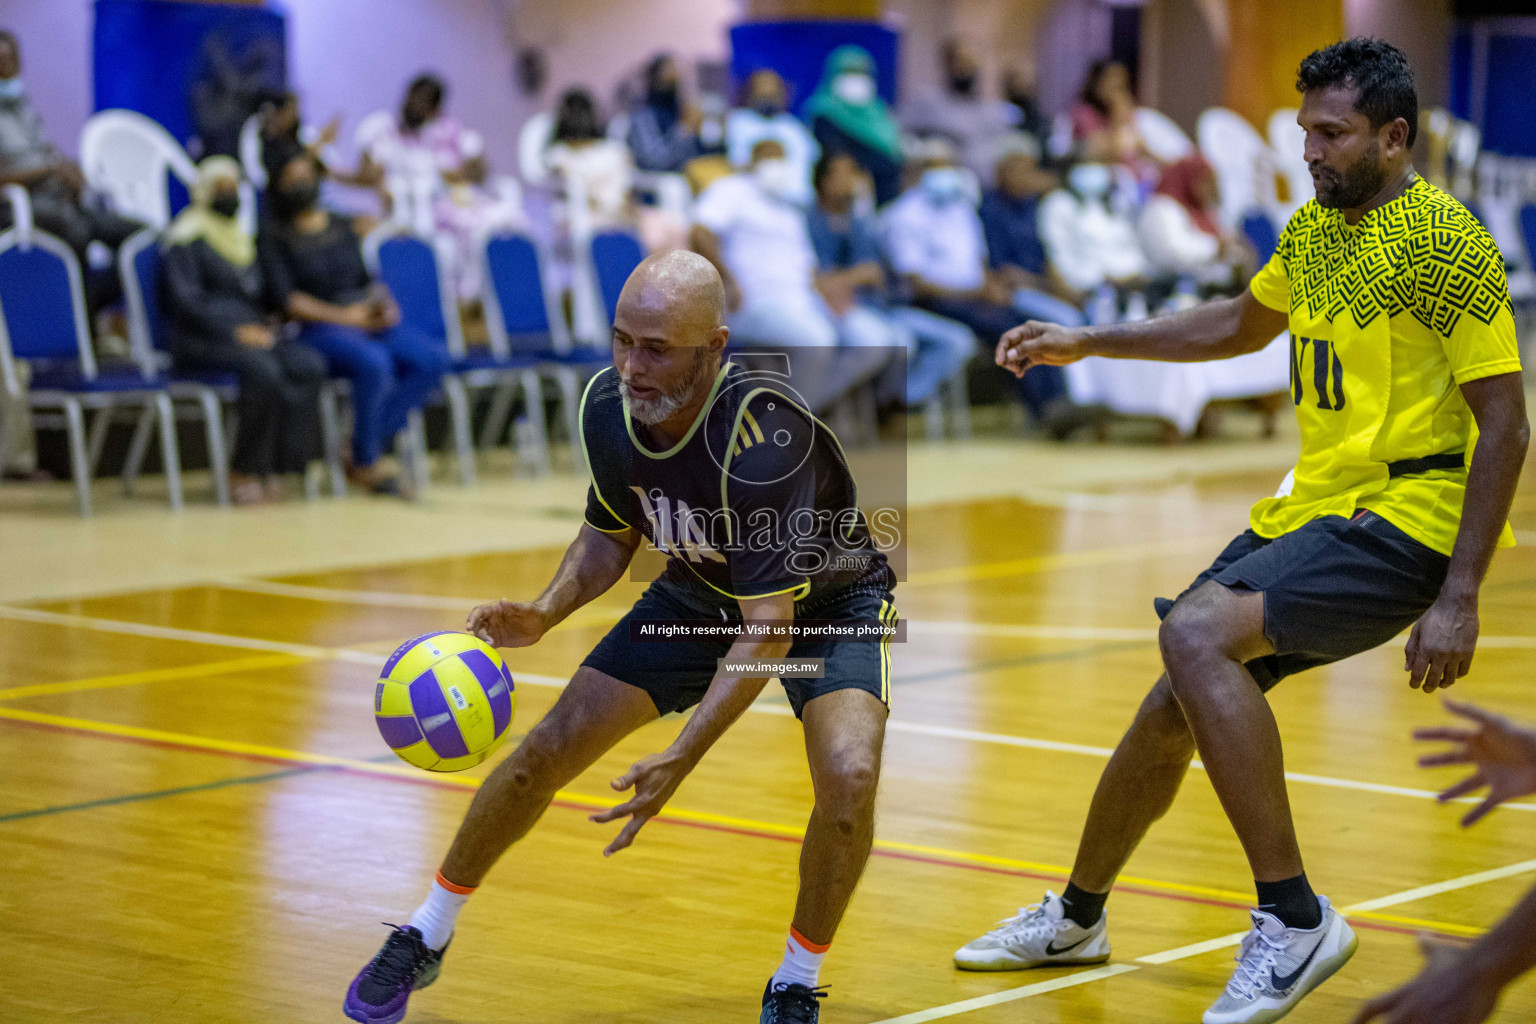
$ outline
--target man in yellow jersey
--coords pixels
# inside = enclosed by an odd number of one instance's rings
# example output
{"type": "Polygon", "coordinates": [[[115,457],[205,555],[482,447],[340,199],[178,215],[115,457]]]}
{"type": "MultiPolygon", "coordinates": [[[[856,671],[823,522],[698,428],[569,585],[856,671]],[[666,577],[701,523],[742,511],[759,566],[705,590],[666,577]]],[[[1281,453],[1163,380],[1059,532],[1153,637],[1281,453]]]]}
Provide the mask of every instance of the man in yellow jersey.
{"type": "Polygon", "coordinates": [[[1204,1015],[1205,1024],[1275,1021],[1348,960],[1357,942],[1346,921],[1308,884],[1288,805],[1279,732],[1264,694],[1283,677],[1379,646],[1412,625],[1405,661],[1410,686],[1429,691],[1452,684],[1470,669],[1478,633],[1478,592],[1496,546],[1513,542],[1506,520],[1529,439],[1513,320],[1500,255],[1484,229],[1452,198],[1416,176],[1410,161],[1418,113],[1412,72],[1400,50],[1359,37],[1313,52],[1299,66],[1300,122],[1317,194],[1287,224],[1274,256],[1239,297],[1141,323],[1070,329],[1031,321],[1007,333],[998,345],[997,362],[1016,372],[1096,356],[1183,361],[1215,360],[1258,350],[1285,329],[1291,333],[1292,391],[1302,438],[1299,460],[1278,495],[1254,506],[1250,525],[1176,601],[1157,601],[1165,673],[1149,694],[1097,785],[1069,885],[956,953],[957,966],[988,971],[1108,959],[1103,902],[1115,878],[1151,824],[1167,812],[1196,750],[1251,863],[1259,902],[1226,990],[1204,1015]]]}

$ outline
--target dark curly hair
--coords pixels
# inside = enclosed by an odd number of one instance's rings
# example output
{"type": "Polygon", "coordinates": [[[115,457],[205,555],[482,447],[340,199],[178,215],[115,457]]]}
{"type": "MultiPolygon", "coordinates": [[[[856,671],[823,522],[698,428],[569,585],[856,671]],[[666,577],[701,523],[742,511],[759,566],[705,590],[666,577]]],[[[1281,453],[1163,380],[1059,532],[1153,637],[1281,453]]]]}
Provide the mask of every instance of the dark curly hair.
{"type": "Polygon", "coordinates": [[[1374,129],[1399,117],[1406,121],[1408,129],[1407,144],[1413,146],[1418,126],[1418,105],[1413,72],[1403,52],[1385,41],[1367,37],[1354,37],[1314,51],[1300,63],[1296,86],[1299,93],[1343,84],[1358,89],[1354,107],[1368,118],[1374,129]]]}

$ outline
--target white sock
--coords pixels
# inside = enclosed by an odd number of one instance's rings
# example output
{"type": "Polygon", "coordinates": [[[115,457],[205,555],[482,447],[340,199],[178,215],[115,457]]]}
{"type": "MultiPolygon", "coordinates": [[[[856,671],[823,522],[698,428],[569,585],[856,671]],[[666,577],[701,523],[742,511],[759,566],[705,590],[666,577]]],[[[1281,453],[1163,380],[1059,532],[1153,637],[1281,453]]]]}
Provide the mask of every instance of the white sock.
{"type": "Polygon", "coordinates": [[[425,945],[432,950],[439,951],[446,946],[452,936],[457,915],[475,891],[473,887],[458,886],[447,881],[439,871],[436,876],[424,903],[418,907],[409,920],[409,925],[420,931],[425,945]]]}
{"type": "Polygon", "coordinates": [[[810,942],[792,928],[787,939],[784,958],[771,980],[770,987],[775,987],[781,984],[799,984],[811,988],[817,987],[819,980],[819,970],[830,944],[818,945],[810,942]]]}

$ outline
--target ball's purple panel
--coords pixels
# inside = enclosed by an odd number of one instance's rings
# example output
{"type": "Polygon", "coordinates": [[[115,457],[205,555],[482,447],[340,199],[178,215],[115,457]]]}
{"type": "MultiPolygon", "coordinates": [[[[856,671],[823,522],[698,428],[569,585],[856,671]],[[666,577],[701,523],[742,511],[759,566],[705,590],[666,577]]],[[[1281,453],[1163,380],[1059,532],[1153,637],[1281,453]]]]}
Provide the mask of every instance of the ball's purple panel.
{"type": "Polygon", "coordinates": [[[420,726],[414,717],[406,716],[377,716],[376,721],[381,735],[391,749],[398,750],[420,741],[422,737],[420,726]]]}
{"type": "Polygon", "coordinates": [[[375,715],[382,709],[382,700],[385,690],[385,683],[381,681],[376,684],[375,703],[375,715]]]}
{"type": "Polygon", "coordinates": [[[381,670],[381,676],[388,676],[404,655],[419,642],[430,637],[456,632],[449,630],[442,630],[425,633],[406,641],[397,648],[388,659],[381,670]]]}
{"type": "Polygon", "coordinates": [[[488,699],[493,718],[493,726],[495,735],[499,737],[504,733],[510,723],[512,715],[512,695],[507,687],[499,681],[493,691],[488,691],[488,699]]]}
{"type": "Polygon", "coordinates": [[[514,681],[509,669],[503,661],[500,667],[500,672],[506,684],[509,691],[515,691],[514,681]]]}
{"type": "Polygon", "coordinates": [[[429,670],[412,682],[410,687],[411,701],[423,733],[429,744],[441,758],[465,757],[469,752],[465,741],[434,673],[429,670]]]}
{"type": "Polygon", "coordinates": [[[494,660],[483,651],[478,649],[471,649],[462,652],[459,657],[471,670],[483,690],[489,694],[504,680],[494,660]]]}

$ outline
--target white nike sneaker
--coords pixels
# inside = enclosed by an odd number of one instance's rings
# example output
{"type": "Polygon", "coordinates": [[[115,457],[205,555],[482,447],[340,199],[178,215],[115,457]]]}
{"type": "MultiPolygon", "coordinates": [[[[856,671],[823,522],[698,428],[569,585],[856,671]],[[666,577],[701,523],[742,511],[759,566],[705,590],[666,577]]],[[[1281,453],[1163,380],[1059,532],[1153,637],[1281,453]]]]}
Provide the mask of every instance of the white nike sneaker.
{"type": "Polygon", "coordinates": [[[1076,965],[1102,963],[1110,957],[1110,947],[1107,936],[1107,911],[1091,928],[1084,928],[1064,916],[1065,905],[1056,894],[1048,890],[1040,903],[1019,910],[1018,915],[1003,920],[991,931],[960,949],[954,954],[954,963],[959,969],[977,971],[1008,971],[1050,965],[1076,965]]]}
{"type": "Polygon", "coordinates": [[[1287,928],[1276,916],[1253,909],[1252,913],[1253,928],[1243,940],[1237,956],[1238,964],[1221,997],[1203,1014],[1203,1024],[1267,1024],[1285,1016],[1306,995],[1340,969],[1355,953],[1359,940],[1343,917],[1334,910],[1326,897],[1318,896],[1323,916],[1319,927],[1307,930],[1287,928]]]}

